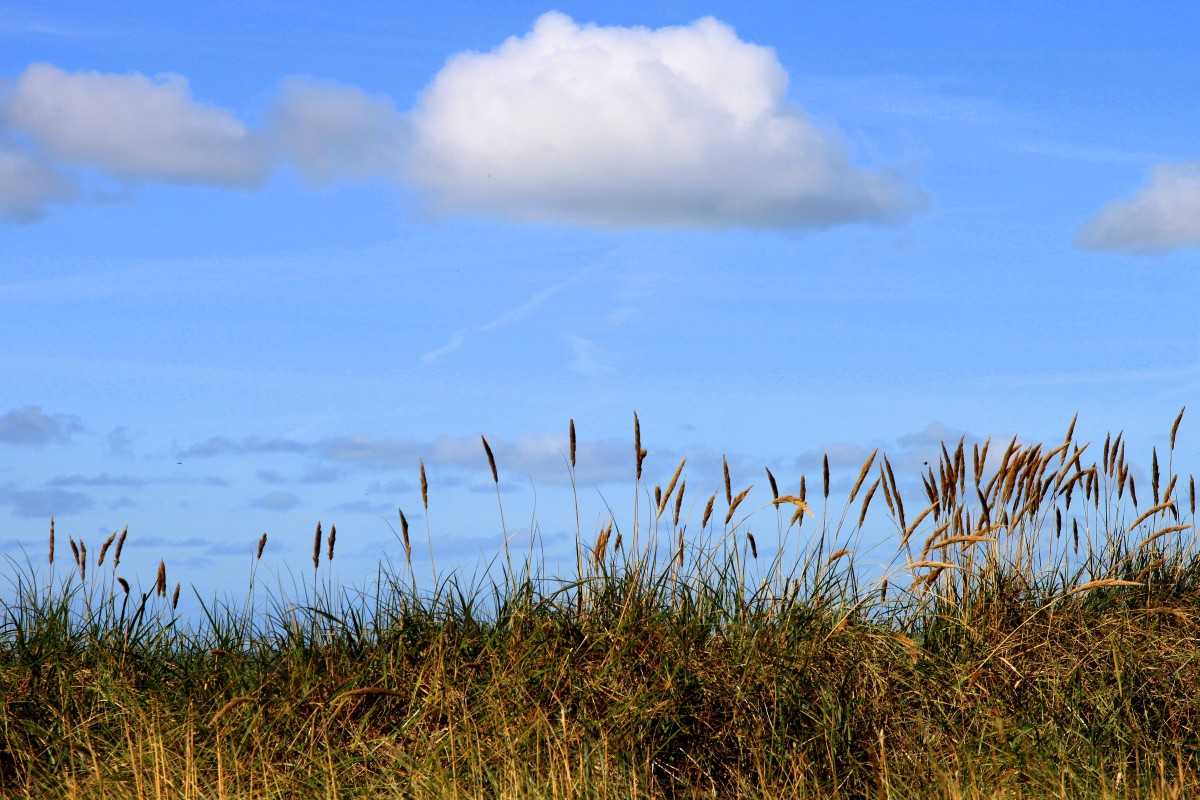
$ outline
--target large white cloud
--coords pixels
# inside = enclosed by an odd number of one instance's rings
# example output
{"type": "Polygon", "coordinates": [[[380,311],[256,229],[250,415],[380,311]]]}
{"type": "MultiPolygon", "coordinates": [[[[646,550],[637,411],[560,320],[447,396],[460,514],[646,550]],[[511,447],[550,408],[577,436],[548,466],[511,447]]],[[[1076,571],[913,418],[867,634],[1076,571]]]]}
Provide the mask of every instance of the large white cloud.
{"type": "Polygon", "coordinates": [[[483,212],[514,219],[619,226],[698,226],[811,227],[894,218],[912,209],[916,198],[895,178],[852,166],[841,146],[784,99],[787,77],[771,49],[740,41],[731,28],[710,17],[685,26],[658,29],[580,26],[561,13],[547,13],[522,37],[512,37],[490,53],[463,53],[451,58],[425,91],[411,117],[413,144],[407,172],[443,212],[483,212]]]}
{"type": "Polygon", "coordinates": [[[91,165],[124,179],[241,186],[260,184],[271,168],[271,158],[263,141],[227,111],[193,101],[186,78],[169,74],[153,79],[139,73],[107,74],[95,72],[67,72],[49,64],[33,64],[17,77],[9,96],[5,113],[9,127],[25,135],[54,158],[91,165]]]}
{"type": "Polygon", "coordinates": [[[399,175],[404,145],[404,121],[388,97],[370,95],[358,88],[327,81],[321,82],[308,79],[290,78],[283,82],[281,95],[275,104],[272,114],[273,137],[281,150],[310,182],[324,184],[339,178],[361,179],[379,175],[399,175]]]}
{"type": "Polygon", "coordinates": [[[1200,162],[1158,165],[1152,171],[1150,184],[1132,200],[1110,204],[1084,226],[1078,237],[1078,244],[1089,249],[1150,252],[1200,246],[1200,162]]]}
{"type": "Polygon", "coordinates": [[[46,205],[52,202],[68,199],[76,194],[76,187],[73,181],[63,176],[49,165],[26,152],[0,143],[0,217],[26,222],[40,218],[46,205]]]}

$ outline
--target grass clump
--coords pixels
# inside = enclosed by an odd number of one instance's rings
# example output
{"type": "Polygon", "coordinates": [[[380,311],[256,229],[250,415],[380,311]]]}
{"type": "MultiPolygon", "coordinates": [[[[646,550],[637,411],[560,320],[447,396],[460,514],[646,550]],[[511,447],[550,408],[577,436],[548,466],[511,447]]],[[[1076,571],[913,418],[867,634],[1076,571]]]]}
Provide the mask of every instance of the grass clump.
{"type": "MultiPolygon", "coordinates": [[[[0,795],[7,797],[501,797],[505,798],[866,797],[1186,797],[1200,789],[1200,666],[1196,644],[1200,569],[1195,543],[1195,490],[1171,471],[1177,419],[1164,475],[1152,453],[1151,503],[1141,503],[1120,435],[1106,440],[1098,461],[1069,432],[1060,445],[943,446],[938,463],[908,481],[923,495],[911,518],[887,455],[872,453],[840,508],[831,504],[828,461],[822,471],[822,498],[810,500],[803,476],[796,494],[784,494],[768,468],[771,500],[753,510],[729,479],[706,503],[698,532],[680,514],[687,482],[682,461],[665,487],[642,487],[640,423],[634,428],[638,507],[627,530],[614,518],[576,543],[576,575],[552,577],[532,554],[515,560],[506,530],[499,578],[473,582],[451,572],[422,587],[413,570],[407,520],[400,514],[405,565],[381,564],[370,585],[345,589],[317,579],[321,556],[333,558],[337,531],[314,536],[314,581],[298,598],[256,594],[254,572],[246,600],[205,603],[200,624],[182,625],[162,562],[151,590],[142,593],[118,574],[123,533],[106,570],[109,537],[90,572],[86,546],[71,539],[73,563],[48,575],[30,565],[17,573],[0,627],[0,795]],[[895,556],[875,569],[860,554],[865,527],[891,526],[895,556]],[[760,516],[775,516],[775,556],[750,527],[760,516]]],[[[569,469],[574,483],[575,431],[571,424],[569,469]]],[[[489,468],[499,484],[495,458],[484,440],[489,468]]],[[[427,483],[421,463],[422,502],[428,512],[427,483]]]]}

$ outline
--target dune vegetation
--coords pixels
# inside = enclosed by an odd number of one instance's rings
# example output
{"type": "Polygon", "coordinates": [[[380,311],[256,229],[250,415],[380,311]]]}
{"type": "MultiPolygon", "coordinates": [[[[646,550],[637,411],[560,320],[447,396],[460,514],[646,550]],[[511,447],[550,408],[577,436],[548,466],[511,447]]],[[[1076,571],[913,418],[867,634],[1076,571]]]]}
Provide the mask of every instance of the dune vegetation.
{"type": "MultiPolygon", "coordinates": [[[[186,624],[176,611],[180,587],[168,585],[163,567],[147,592],[121,566],[124,532],[94,549],[50,529],[48,562],[14,564],[0,619],[0,797],[142,798],[393,797],[432,798],[1187,797],[1200,791],[1200,557],[1196,551],[1195,482],[1172,469],[1181,414],[1142,472],[1131,468],[1122,435],[1084,444],[1069,429],[1062,442],[948,442],[919,474],[896,475],[885,453],[872,453],[846,495],[831,494],[829,468],[782,485],[768,469],[760,482],[761,507],[728,479],[689,503],[684,463],[663,486],[650,486],[641,474],[645,453],[637,427],[629,465],[638,503],[593,531],[578,531],[575,574],[551,576],[538,552],[498,531],[496,562],[483,580],[413,569],[412,547],[437,549],[438,531],[410,531],[402,510],[395,524],[408,558],[382,565],[366,585],[344,587],[322,577],[336,551],[336,531],[315,531],[311,585],[292,598],[257,585],[255,574],[267,537],[260,540],[246,596],[211,602],[186,624]],[[888,554],[864,545],[886,535],[888,554]]],[[[481,451],[499,488],[498,468],[485,440],[481,451]]],[[[574,423],[566,461],[575,475],[574,423]]],[[[430,503],[422,464],[422,501],[430,503]]]]}

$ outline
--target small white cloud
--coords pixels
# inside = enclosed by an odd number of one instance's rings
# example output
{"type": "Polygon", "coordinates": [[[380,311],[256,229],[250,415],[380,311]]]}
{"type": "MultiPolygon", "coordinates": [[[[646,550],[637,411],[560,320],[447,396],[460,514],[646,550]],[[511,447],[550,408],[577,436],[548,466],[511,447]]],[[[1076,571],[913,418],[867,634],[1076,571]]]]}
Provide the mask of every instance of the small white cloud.
{"type": "Polygon", "coordinates": [[[73,181],[61,175],[50,166],[29,154],[0,143],[0,216],[20,222],[29,222],[42,218],[46,204],[72,198],[78,191],[73,181]]]}
{"type": "Polygon", "coordinates": [[[1150,185],[1132,200],[1110,204],[1082,228],[1077,240],[1080,246],[1088,249],[1141,252],[1158,252],[1200,245],[1200,161],[1191,163],[1158,165],[1152,170],[1150,185]]]}
{"type": "Polygon", "coordinates": [[[122,179],[147,179],[183,183],[248,186],[262,182],[271,168],[269,150],[258,136],[223,109],[194,102],[186,78],[168,73],[153,79],[139,73],[67,72],[49,64],[33,64],[18,76],[9,95],[6,112],[8,126],[30,138],[54,158],[91,165],[122,179]]]}
{"type": "Polygon", "coordinates": [[[481,212],[519,220],[622,227],[821,227],[850,222],[889,220],[912,210],[918,200],[893,178],[855,168],[840,145],[784,99],[787,77],[771,49],[740,41],[730,27],[709,17],[685,26],[658,29],[580,26],[560,13],[543,14],[527,36],[510,38],[490,53],[461,53],[450,60],[423,94],[411,118],[413,145],[408,164],[409,178],[429,193],[440,211],[481,212]]]}
{"type": "Polygon", "coordinates": [[[330,81],[290,78],[282,83],[282,95],[273,106],[272,119],[274,138],[280,148],[307,180],[317,184],[326,184],[338,179],[363,179],[378,175],[399,175],[404,145],[404,122],[391,100],[383,96],[372,96],[357,88],[330,81]]]}

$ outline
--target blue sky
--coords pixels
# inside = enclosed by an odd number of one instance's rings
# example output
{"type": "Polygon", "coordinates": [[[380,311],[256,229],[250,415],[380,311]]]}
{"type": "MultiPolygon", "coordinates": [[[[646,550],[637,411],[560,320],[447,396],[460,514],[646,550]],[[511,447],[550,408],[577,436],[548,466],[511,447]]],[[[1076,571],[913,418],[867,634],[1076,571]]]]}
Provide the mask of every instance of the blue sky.
{"type": "MultiPolygon", "coordinates": [[[[495,446],[509,530],[538,527],[551,559],[570,551],[576,529],[563,456],[568,418],[578,424],[583,535],[589,540],[608,503],[627,518],[632,494],[632,412],[641,418],[650,480],[663,480],[689,455],[690,506],[716,489],[724,454],[738,484],[765,493],[764,465],[790,487],[827,452],[845,482],[876,445],[913,470],[943,439],[1057,439],[1077,410],[1085,439],[1124,429],[1134,454],[1148,455],[1200,384],[1195,303],[1200,287],[1200,85],[1194,80],[1200,12],[1193,3],[844,3],[286,4],[0,3],[0,546],[19,563],[42,561],[48,524],[95,547],[112,529],[130,527],[130,566],[149,580],[159,559],[205,594],[243,585],[253,545],[266,530],[272,567],[302,572],[316,521],[338,525],[340,574],[353,581],[399,550],[390,527],[400,505],[423,537],[417,460],[429,466],[435,558],[468,568],[500,546],[496,498],[478,435],[495,446]]],[[[1179,459],[1190,464],[1196,451],[1184,425],[1179,459]]]]}

